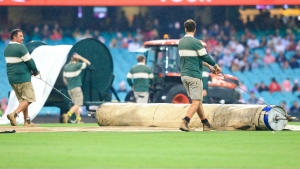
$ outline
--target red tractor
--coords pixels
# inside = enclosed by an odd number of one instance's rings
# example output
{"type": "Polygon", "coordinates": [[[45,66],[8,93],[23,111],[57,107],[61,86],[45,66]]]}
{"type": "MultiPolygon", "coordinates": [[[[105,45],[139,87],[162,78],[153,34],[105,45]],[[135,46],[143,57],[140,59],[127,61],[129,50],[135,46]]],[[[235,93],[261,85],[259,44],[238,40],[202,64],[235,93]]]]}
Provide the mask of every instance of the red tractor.
{"type": "MultiPolygon", "coordinates": [[[[145,55],[147,59],[147,65],[151,66],[154,76],[154,87],[150,90],[149,103],[190,103],[191,101],[187,94],[186,90],[182,84],[180,74],[180,57],[178,51],[178,47],[179,39],[165,39],[163,40],[156,40],[148,41],[144,43],[144,47],[136,51],[145,55]]],[[[218,75],[207,73],[203,77],[203,83],[204,89],[206,86],[207,95],[203,101],[205,103],[218,103],[222,102],[229,103],[238,103],[240,96],[239,90],[236,90],[236,85],[238,85],[238,79],[231,75],[225,75],[225,79],[223,75],[218,75]]],[[[134,102],[135,100],[132,90],[126,95],[125,101],[130,101],[134,102]]],[[[205,43],[201,41],[201,42],[205,47],[205,43]]]]}

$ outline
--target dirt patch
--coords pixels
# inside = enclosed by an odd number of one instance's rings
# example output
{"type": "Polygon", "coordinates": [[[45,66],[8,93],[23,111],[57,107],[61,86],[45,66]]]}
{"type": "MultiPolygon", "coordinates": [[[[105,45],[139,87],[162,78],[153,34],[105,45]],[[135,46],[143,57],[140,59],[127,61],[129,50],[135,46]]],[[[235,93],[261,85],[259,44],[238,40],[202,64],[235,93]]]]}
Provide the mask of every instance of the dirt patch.
{"type": "MultiPolygon", "coordinates": [[[[129,126],[116,126],[86,127],[33,127],[13,126],[1,126],[0,128],[0,132],[7,131],[11,131],[15,130],[18,133],[38,132],[179,132],[180,130],[176,128],[171,128],[153,127],[149,127],[129,126]]],[[[199,131],[201,131],[200,128],[199,131]]]]}
{"type": "MultiPolygon", "coordinates": [[[[37,127],[33,127],[13,126],[0,126],[0,132],[6,132],[4,131],[10,132],[14,130],[18,133],[22,133],[41,132],[181,132],[178,128],[174,128],[156,127],[151,127],[131,126],[105,126],[85,127],[37,127]]],[[[300,131],[300,126],[291,125],[287,125],[285,129],[288,130],[300,131]]],[[[225,131],[236,130],[231,127],[223,127],[218,129],[218,131],[225,131]]],[[[196,128],[196,131],[202,131],[202,128],[196,128]]]]}

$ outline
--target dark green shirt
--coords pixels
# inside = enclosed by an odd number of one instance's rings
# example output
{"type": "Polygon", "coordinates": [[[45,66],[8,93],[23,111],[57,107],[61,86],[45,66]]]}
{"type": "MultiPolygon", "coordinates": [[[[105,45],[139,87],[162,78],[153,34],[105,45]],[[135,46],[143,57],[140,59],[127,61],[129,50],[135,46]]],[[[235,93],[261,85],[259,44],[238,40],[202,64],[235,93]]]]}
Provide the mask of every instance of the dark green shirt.
{"type": "Polygon", "coordinates": [[[134,91],[139,92],[148,92],[149,90],[149,84],[152,85],[153,79],[153,74],[150,67],[146,65],[143,63],[138,63],[137,65],[131,68],[127,75],[127,80],[130,86],[134,86],[134,91]],[[132,83],[132,79],[133,77],[133,81],[132,83]]]}
{"type": "Polygon", "coordinates": [[[181,77],[182,76],[187,76],[202,79],[202,61],[206,62],[212,66],[216,65],[215,64],[211,57],[207,54],[206,50],[198,39],[196,39],[192,36],[188,35],[185,35],[179,42],[178,46],[180,58],[181,77]]]}
{"type": "Polygon", "coordinates": [[[76,62],[78,63],[69,63],[64,66],[63,75],[67,80],[67,81],[68,82],[67,89],[70,90],[76,87],[81,87],[82,85],[81,73],[83,69],[85,69],[87,65],[86,63],[76,62]]]}
{"type": "Polygon", "coordinates": [[[36,75],[38,71],[37,69],[34,61],[31,57],[26,47],[22,44],[15,42],[11,42],[5,47],[4,51],[4,55],[6,60],[7,73],[8,79],[10,84],[19,84],[21,83],[30,82],[31,80],[32,73],[36,75]]]}

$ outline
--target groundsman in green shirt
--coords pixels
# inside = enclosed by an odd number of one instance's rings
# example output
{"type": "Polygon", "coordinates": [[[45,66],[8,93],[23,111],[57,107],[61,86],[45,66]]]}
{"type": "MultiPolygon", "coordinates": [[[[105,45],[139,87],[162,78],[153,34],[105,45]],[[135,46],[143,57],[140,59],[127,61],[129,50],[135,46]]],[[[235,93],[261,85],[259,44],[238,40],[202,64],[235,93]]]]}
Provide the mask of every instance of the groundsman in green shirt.
{"type": "Polygon", "coordinates": [[[14,29],[11,33],[11,40],[9,44],[5,47],[4,51],[5,61],[6,59],[7,74],[9,82],[14,91],[19,102],[20,103],[17,109],[11,113],[7,115],[8,120],[9,119],[12,126],[17,126],[16,116],[22,111],[24,115],[24,126],[33,127],[39,126],[36,124],[32,123],[28,114],[28,107],[31,103],[36,101],[35,95],[31,81],[31,77],[32,75],[36,76],[40,74],[40,73],[37,69],[34,61],[29,53],[27,49],[23,44],[24,38],[22,31],[19,29],[14,29]]]}
{"type": "Polygon", "coordinates": [[[188,124],[190,120],[197,111],[197,113],[203,125],[203,131],[209,131],[214,129],[216,127],[211,126],[205,115],[204,110],[202,105],[203,97],[202,66],[212,67],[212,72],[217,74],[221,72],[222,70],[208,54],[206,50],[202,44],[199,39],[193,38],[196,31],[196,24],[192,19],[188,19],[184,24],[186,34],[179,42],[178,46],[180,58],[181,78],[183,84],[186,89],[188,94],[192,100],[192,103],[188,110],[186,116],[182,120],[182,122],[180,126],[180,130],[189,132],[195,130],[190,128],[189,128],[188,124]]]}

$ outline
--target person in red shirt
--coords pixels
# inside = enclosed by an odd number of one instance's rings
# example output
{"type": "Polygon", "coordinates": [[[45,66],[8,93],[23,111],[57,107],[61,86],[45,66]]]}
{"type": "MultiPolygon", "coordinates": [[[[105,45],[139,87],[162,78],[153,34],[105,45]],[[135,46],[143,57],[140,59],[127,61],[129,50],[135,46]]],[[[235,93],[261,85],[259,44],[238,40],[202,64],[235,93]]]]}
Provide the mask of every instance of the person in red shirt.
{"type": "Polygon", "coordinates": [[[269,90],[271,94],[274,92],[276,92],[281,91],[281,87],[280,86],[277,82],[275,78],[272,78],[272,81],[269,86],[269,90]]]}

